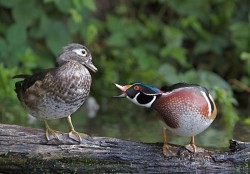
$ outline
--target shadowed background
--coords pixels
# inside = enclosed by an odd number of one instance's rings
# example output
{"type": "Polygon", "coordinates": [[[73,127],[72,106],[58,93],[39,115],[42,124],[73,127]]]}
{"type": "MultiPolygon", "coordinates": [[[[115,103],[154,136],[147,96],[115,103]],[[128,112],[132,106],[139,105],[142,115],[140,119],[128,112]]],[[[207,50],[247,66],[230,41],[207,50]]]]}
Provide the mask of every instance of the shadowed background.
{"type": "MultiPolygon", "coordinates": [[[[86,132],[94,136],[108,136],[147,142],[161,142],[161,127],[156,118],[156,112],[150,109],[138,107],[126,100],[116,100],[111,97],[121,93],[113,87],[112,83],[126,84],[138,81],[158,87],[167,86],[179,82],[198,83],[208,88],[215,99],[218,107],[218,116],[212,125],[203,133],[197,136],[197,145],[212,147],[226,147],[230,138],[246,141],[250,141],[250,93],[250,14],[249,10],[250,2],[246,0],[209,0],[205,1],[195,0],[147,0],[143,1],[135,0],[126,1],[122,0],[74,0],[70,1],[52,0],[35,1],[31,0],[0,0],[0,123],[15,124],[33,127],[43,127],[43,122],[29,117],[19,102],[14,92],[14,85],[15,81],[10,78],[16,74],[32,73],[37,71],[55,66],[57,56],[62,46],[72,42],[82,43],[89,48],[92,53],[94,63],[99,70],[97,74],[92,74],[93,80],[90,100],[72,116],[73,123],[78,131],[86,132]]],[[[69,130],[65,119],[50,121],[51,126],[63,130],[69,130]]],[[[190,139],[169,134],[170,142],[186,144],[190,139]]]]}

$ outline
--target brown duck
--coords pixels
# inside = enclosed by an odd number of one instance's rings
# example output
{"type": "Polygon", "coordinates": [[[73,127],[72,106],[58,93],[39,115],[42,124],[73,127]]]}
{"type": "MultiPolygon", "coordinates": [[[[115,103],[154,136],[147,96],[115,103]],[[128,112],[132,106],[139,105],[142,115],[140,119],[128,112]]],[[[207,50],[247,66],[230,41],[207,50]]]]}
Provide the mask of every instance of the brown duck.
{"type": "Polygon", "coordinates": [[[51,129],[46,120],[57,119],[66,117],[70,127],[69,137],[77,141],[81,142],[81,137],[87,137],[88,135],[76,132],[71,121],[71,114],[75,112],[85,101],[89,94],[92,81],[88,68],[95,73],[98,69],[93,65],[90,51],[85,46],[74,43],[63,47],[57,60],[58,66],[54,68],[49,69],[30,75],[17,75],[12,78],[22,78],[23,80],[15,83],[15,91],[19,100],[20,100],[22,104],[29,114],[37,118],[43,119],[45,123],[47,141],[54,138],[60,139],[61,132],[51,129]]]}

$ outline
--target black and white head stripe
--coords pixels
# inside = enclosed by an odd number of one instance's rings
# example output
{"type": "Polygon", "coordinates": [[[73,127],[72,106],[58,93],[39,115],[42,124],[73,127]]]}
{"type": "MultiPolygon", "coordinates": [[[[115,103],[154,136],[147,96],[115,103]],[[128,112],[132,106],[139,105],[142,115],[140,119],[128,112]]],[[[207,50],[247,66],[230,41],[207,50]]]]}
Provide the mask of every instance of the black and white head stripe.
{"type": "Polygon", "coordinates": [[[128,99],[137,105],[146,107],[150,108],[154,102],[160,94],[156,95],[147,95],[141,92],[138,92],[134,98],[129,98],[131,97],[127,96],[128,99]]]}
{"type": "Polygon", "coordinates": [[[160,90],[154,87],[147,85],[139,83],[133,83],[131,87],[126,91],[127,97],[130,100],[134,103],[141,106],[147,107],[151,107],[151,106],[158,96],[159,96],[163,93],[160,90]]]}

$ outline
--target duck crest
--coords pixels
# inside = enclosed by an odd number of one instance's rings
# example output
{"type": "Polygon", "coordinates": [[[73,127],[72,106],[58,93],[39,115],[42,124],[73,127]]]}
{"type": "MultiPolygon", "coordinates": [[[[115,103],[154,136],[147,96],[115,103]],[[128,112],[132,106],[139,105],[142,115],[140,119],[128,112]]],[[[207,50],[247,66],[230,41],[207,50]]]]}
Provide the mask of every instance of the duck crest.
{"type": "MultiPolygon", "coordinates": [[[[207,89],[201,86],[196,84],[178,83],[160,90],[154,87],[140,83],[136,82],[129,85],[122,86],[117,84],[114,85],[124,93],[116,98],[120,98],[125,97],[137,105],[141,106],[148,107],[155,109],[159,114],[159,119],[163,122],[164,128],[168,129],[178,135],[185,136],[190,136],[191,138],[190,144],[184,147],[194,152],[198,149],[197,148],[194,142],[194,136],[200,133],[206,129],[212,123],[216,116],[217,112],[216,106],[211,95],[209,93],[207,89]]],[[[165,132],[164,137],[163,154],[166,155],[167,153],[168,145],[166,139],[165,132]]]]}
{"type": "Polygon", "coordinates": [[[148,95],[153,95],[158,94],[163,92],[159,89],[155,87],[145,84],[139,82],[135,82],[130,85],[134,87],[136,86],[140,86],[139,87],[140,92],[142,92],[148,95]]]}
{"type": "Polygon", "coordinates": [[[134,82],[130,84],[123,86],[116,84],[114,85],[123,92],[123,94],[116,97],[126,97],[131,101],[136,104],[140,106],[149,107],[151,107],[152,103],[155,101],[158,96],[162,94],[162,92],[158,89],[152,86],[148,85],[138,82],[134,82]]]}

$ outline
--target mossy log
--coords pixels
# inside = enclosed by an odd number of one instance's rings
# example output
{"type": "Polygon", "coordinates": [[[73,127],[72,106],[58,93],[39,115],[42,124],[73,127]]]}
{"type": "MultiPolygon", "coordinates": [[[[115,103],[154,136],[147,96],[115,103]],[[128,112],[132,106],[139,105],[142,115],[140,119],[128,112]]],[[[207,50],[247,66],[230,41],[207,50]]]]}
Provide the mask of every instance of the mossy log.
{"type": "Polygon", "coordinates": [[[80,144],[68,138],[67,134],[63,135],[63,139],[60,141],[54,139],[48,142],[45,138],[44,131],[39,129],[29,128],[13,125],[0,124],[0,173],[89,173],[154,173],[197,172],[224,172],[231,173],[249,171],[250,163],[250,142],[241,142],[234,140],[230,140],[230,148],[225,151],[206,151],[203,153],[197,153],[193,154],[181,146],[175,145],[171,145],[172,151],[176,152],[176,156],[163,157],[162,152],[162,143],[143,143],[105,137],[94,137],[86,139],[80,144]]]}

